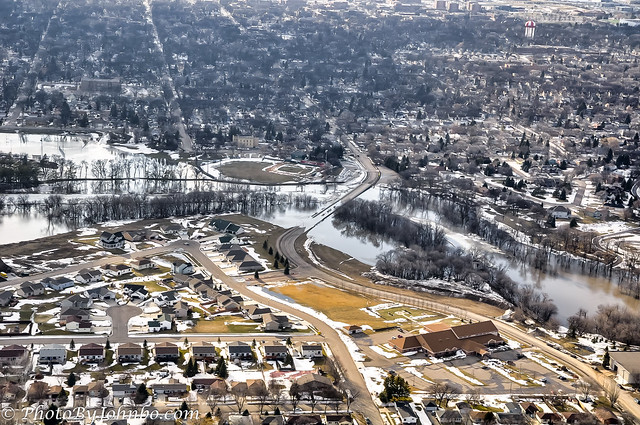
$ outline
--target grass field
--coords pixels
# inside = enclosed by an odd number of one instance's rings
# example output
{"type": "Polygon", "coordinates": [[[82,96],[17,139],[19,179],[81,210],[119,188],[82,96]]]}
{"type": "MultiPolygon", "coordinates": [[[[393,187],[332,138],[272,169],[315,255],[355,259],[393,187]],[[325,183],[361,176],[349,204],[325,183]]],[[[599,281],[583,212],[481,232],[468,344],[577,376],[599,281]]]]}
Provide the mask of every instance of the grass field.
{"type": "Polygon", "coordinates": [[[187,333],[246,333],[257,332],[258,330],[259,323],[254,322],[238,316],[219,316],[211,320],[198,320],[195,325],[195,326],[185,331],[187,333]],[[248,323],[247,325],[231,324],[233,323],[248,323]]]}
{"type": "Polygon", "coordinates": [[[272,184],[277,184],[291,181],[297,179],[294,177],[272,173],[262,170],[271,165],[271,163],[265,162],[243,161],[235,161],[217,167],[221,174],[229,178],[245,180],[259,183],[272,184]]]}
{"type": "Polygon", "coordinates": [[[363,325],[368,325],[375,329],[383,328],[391,325],[380,318],[374,317],[361,309],[384,302],[378,298],[372,297],[367,297],[350,292],[312,283],[305,284],[290,285],[273,288],[274,291],[282,294],[293,299],[297,302],[327,315],[330,319],[348,324],[363,325]]]}

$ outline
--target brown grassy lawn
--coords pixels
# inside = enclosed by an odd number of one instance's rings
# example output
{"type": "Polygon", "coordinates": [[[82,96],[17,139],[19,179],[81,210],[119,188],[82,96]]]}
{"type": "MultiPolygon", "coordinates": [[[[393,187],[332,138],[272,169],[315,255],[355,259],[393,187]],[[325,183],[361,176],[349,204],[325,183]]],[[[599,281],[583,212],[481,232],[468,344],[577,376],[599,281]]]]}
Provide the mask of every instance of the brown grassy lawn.
{"type": "Polygon", "coordinates": [[[220,316],[210,320],[198,320],[195,325],[195,326],[185,331],[187,333],[244,333],[257,332],[258,323],[248,320],[238,316],[220,316]],[[255,326],[226,324],[224,322],[241,322],[255,324],[255,326]]]}
{"type": "Polygon", "coordinates": [[[246,180],[259,183],[275,184],[287,182],[297,179],[292,176],[286,176],[263,171],[263,168],[267,167],[272,163],[266,162],[240,161],[235,161],[233,162],[224,164],[218,167],[218,170],[225,176],[230,178],[246,180]]]}
{"type": "Polygon", "coordinates": [[[378,298],[366,296],[325,286],[310,283],[306,284],[281,286],[273,289],[275,291],[291,298],[297,302],[312,308],[327,315],[330,319],[349,324],[362,325],[369,325],[375,329],[390,326],[390,324],[383,321],[385,320],[370,315],[359,309],[375,305],[384,302],[378,298]]]}

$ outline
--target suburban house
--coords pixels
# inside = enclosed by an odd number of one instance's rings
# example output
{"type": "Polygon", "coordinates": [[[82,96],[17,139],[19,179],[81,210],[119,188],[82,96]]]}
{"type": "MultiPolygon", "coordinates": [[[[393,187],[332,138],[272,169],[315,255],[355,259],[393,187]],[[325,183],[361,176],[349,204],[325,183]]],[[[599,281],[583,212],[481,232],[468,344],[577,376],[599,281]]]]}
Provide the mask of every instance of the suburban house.
{"type": "Polygon", "coordinates": [[[228,233],[234,235],[238,235],[244,233],[244,229],[242,227],[223,219],[217,218],[211,221],[210,224],[215,230],[219,232],[228,233]]]}
{"type": "Polygon", "coordinates": [[[76,274],[75,279],[76,282],[83,284],[93,283],[102,280],[102,274],[99,270],[87,269],[82,269],[76,274]]]}
{"type": "Polygon", "coordinates": [[[134,298],[143,300],[148,297],[148,291],[143,285],[133,284],[125,284],[123,288],[123,293],[131,298],[134,298]]]}
{"type": "Polygon", "coordinates": [[[395,402],[395,406],[398,413],[401,419],[402,424],[417,424],[418,418],[414,410],[408,402],[395,402]]]}
{"type": "Polygon", "coordinates": [[[238,244],[242,241],[236,236],[232,234],[224,234],[226,235],[221,235],[218,239],[219,244],[238,244]]]}
{"type": "Polygon", "coordinates": [[[195,271],[193,266],[191,263],[179,260],[172,262],[171,272],[174,274],[181,274],[186,275],[193,274],[195,271]]]}
{"type": "Polygon", "coordinates": [[[201,360],[212,361],[217,358],[217,354],[216,347],[209,343],[202,341],[201,342],[193,343],[190,348],[192,356],[196,360],[201,360]]]}
{"type": "Polygon", "coordinates": [[[87,296],[94,300],[106,301],[107,300],[115,300],[116,296],[114,292],[110,290],[103,286],[104,287],[93,288],[86,291],[87,296]]]}
{"type": "Polygon", "coordinates": [[[257,397],[263,394],[267,393],[267,387],[263,379],[246,379],[247,390],[247,394],[250,396],[257,397]]]}
{"type": "Polygon", "coordinates": [[[593,410],[593,414],[595,415],[599,422],[605,425],[616,425],[622,422],[620,420],[609,408],[600,407],[593,410]]]}
{"type": "Polygon", "coordinates": [[[444,410],[436,411],[436,417],[438,418],[441,425],[459,425],[463,423],[463,418],[461,413],[459,410],[455,410],[444,410]]]}
{"type": "Polygon", "coordinates": [[[263,271],[264,267],[258,262],[254,260],[245,260],[240,263],[237,268],[239,272],[246,273],[258,271],[263,271]]]}
{"type": "Polygon", "coordinates": [[[210,388],[213,383],[220,379],[221,378],[213,377],[201,377],[197,378],[193,378],[191,384],[191,388],[193,389],[200,390],[204,390],[210,388]]]}
{"type": "Polygon", "coordinates": [[[535,405],[534,403],[530,402],[521,402],[520,405],[525,415],[526,415],[532,418],[540,411],[540,408],[535,405]]]}
{"type": "Polygon", "coordinates": [[[351,425],[353,424],[353,420],[351,416],[346,414],[341,414],[343,415],[326,415],[326,424],[329,425],[351,425]]]}
{"type": "Polygon", "coordinates": [[[131,267],[135,270],[138,271],[144,270],[151,269],[155,268],[155,264],[152,260],[145,258],[140,258],[142,259],[137,259],[130,262],[131,267]]]}
{"type": "Polygon", "coordinates": [[[147,240],[156,239],[160,238],[157,232],[146,230],[135,230],[123,231],[122,233],[125,240],[131,242],[139,242],[147,240]]]}
{"type": "Polygon", "coordinates": [[[286,425],[323,425],[322,418],[318,415],[307,414],[305,415],[292,415],[287,417],[286,425]]]}
{"type": "Polygon", "coordinates": [[[247,306],[244,306],[242,309],[243,314],[248,318],[255,321],[262,321],[262,315],[271,313],[272,312],[270,308],[256,305],[251,305],[247,306]]]}
{"type": "Polygon", "coordinates": [[[178,381],[174,379],[170,379],[168,383],[160,383],[152,384],[151,388],[155,394],[160,394],[172,396],[183,395],[187,393],[187,384],[178,381]]]}
{"type": "Polygon", "coordinates": [[[182,231],[183,231],[183,226],[177,223],[171,223],[166,225],[160,226],[160,231],[164,234],[177,234],[182,231]]]}
{"type": "Polygon", "coordinates": [[[112,386],[112,391],[113,397],[118,398],[129,397],[133,397],[136,393],[137,389],[136,385],[131,383],[125,384],[114,383],[112,386]]]}
{"type": "Polygon", "coordinates": [[[462,325],[432,332],[408,336],[400,335],[396,338],[389,341],[390,345],[400,352],[405,353],[413,351],[425,351],[429,356],[440,357],[453,355],[460,350],[464,351],[468,355],[472,355],[485,356],[489,354],[488,348],[495,347],[505,344],[504,340],[500,336],[498,330],[491,321],[484,321],[471,324],[462,325]]]}
{"type": "Polygon", "coordinates": [[[179,359],[179,350],[177,345],[167,342],[163,342],[155,345],[154,350],[154,354],[156,361],[161,362],[166,362],[170,361],[174,362],[179,359]]]}
{"type": "Polygon", "coordinates": [[[107,396],[109,393],[104,380],[91,381],[87,386],[87,395],[90,397],[96,397],[101,398],[107,396]]]}
{"type": "Polygon", "coordinates": [[[575,425],[587,425],[589,424],[596,425],[598,422],[597,418],[592,414],[587,412],[561,412],[562,416],[564,417],[564,421],[568,424],[575,425]]]}
{"type": "Polygon", "coordinates": [[[555,218],[563,219],[567,219],[571,217],[571,210],[568,208],[564,206],[558,205],[560,206],[555,206],[549,209],[549,215],[555,218]]]}
{"type": "Polygon", "coordinates": [[[156,332],[160,332],[164,330],[172,330],[172,321],[168,320],[163,317],[162,318],[151,320],[147,322],[147,327],[149,332],[155,333],[156,332]]]}
{"type": "Polygon", "coordinates": [[[355,325],[348,325],[350,326],[345,326],[345,329],[349,335],[363,333],[363,329],[361,326],[355,325]]]}
{"type": "Polygon", "coordinates": [[[203,281],[197,279],[197,282],[193,284],[192,290],[200,297],[210,299],[214,297],[215,291],[210,285],[203,281]]]}
{"type": "Polygon", "coordinates": [[[178,301],[173,307],[173,314],[174,314],[176,318],[187,318],[189,315],[190,310],[191,312],[191,306],[185,302],[183,301],[178,301]]]}
{"type": "Polygon", "coordinates": [[[75,286],[74,280],[64,276],[53,278],[46,278],[41,280],[42,284],[54,290],[58,291],[75,286]]]}
{"type": "Polygon", "coordinates": [[[84,320],[88,321],[91,315],[87,310],[74,308],[69,308],[62,311],[59,316],[59,324],[63,325],[67,323],[66,322],[74,320],[82,321],[84,320]]]}
{"type": "Polygon", "coordinates": [[[268,360],[275,360],[284,361],[289,353],[289,352],[286,346],[279,344],[273,344],[269,345],[264,345],[263,348],[265,354],[264,358],[268,360]]]}
{"type": "Polygon", "coordinates": [[[295,383],[297,383],[299,387],[301,392],[308,392],[312,391],[315,393],[319,393],[328,390],[334,389],[332,382],[329,378],[313,373],[308,373],[296,379],[295,383]]]}
{"type": "MultiPolygon", "coordinates": [[[[559,414],[555,412],[538,412],[536,415],[540,423],[545,425],[549,424],[555,424],[563,422],[563,417],[559,414]]],[[[481,423],[485,423],[482,421],[478,422],[481,423]]]]}
{"type": "Polygon", "coordinates": [[[90,343],[81,346],[78,351],[78,356],[80,361],[83,362],[98,363],[103,361],[105,356],[105,351],[104,346],[94,343],[90,343]]]}
{"type": "Polygon", "coordinates": [[[176,290],[171,290],[160,293],[155,297],[155,301],[158,306],[162,307],[168,305],[172,305],[176,304],[181,297],[176,290]]]}
{"type": "Polygon", "coordinates": [[[13,291],[9,290],[6,290],[0,293],[0,306],[5,307],[10,305],[14,300],[14,295],[13,291]]]}
{"type": "Polygon", "coordinates": [[[111,232],[104,231],[101,235],[99,241],[99,245],[107,249],[115,249],[117,248],[122,249],[125,245],[125,240],[122,232],[109,233],[111,232]]]}
{"type": "Polygon", "coordinates": [[[60,302],[61,310],[72,308],[81,309],[86,309],[90,307],[93,303],[92,299],[79,294],[75,294],[60,302]]]}
{"type": "Polygon", "coordinates": [[[119,363],[139,362],[142,360],[143,354],[143,349],[140,345],[133,343],[124,343],[117,346],[116,352],[119,363]]]}
{"type": "Polygon", "coordinates": [[[227,348],[229,355],[230,360],[241,359],[248,360],[253,358],[253,353],[251,348],[248,344],[239,341],[235,341],[228,344],[227,348]]]}
{"type": "Polygon", "coordinates": [[[17,291],[17,295],[22,296],[20,297],[27,298],[37,296],[44,294],[45,288],[43,284],[39,283],[34,283],[27,281],[21,284],[17,291]]]}
{"type": "Polygon", "coordinates": [[[28,357],[28,353],[27,349],[23,346],[14,344],[14,345],[5,346],[0,349],[0,365],[5,366],[13,366],[24,365],[28,357]]]}
{"type": "Polygon", "coordinates": [[[109,264],[104,267],[105,270],[108,275],[114,277],[119,277],[133,272],[131,266],[123,263],[119,264],[109,264]]]}
{"type": "Polygon", "coordinates": [[[88,333],[93,331],[93,325],[91,321],[87,320],[80,319],[76,317],[67,318],[64,325],[65,326],[65,330],[75,332],[86,332],[88,333]]]}
{"type": "Polygon", "coordinates": [[[322,345],[318,344],[302,344],[300,348],[300,355],[304,358],[312,359],[315,358],[323,358],[323,352],[322,345]]]}
{"type": "Polygon", "coordinates": [[[222,295],[217,298],[217,303],[220,311],[232,312],[236,312],[241,310],[242,304],[245,300],[240,296],[234,296],[222,295]]]}
{"type": "Polygon", "coordinates": [[[66,361],[66,356],[67,352],[64,346],[57,344],[49,344],[42,347],[39,352],[39,358],[38,360],[39,364],[64,364],[66,361]]]}
{"type": "Polygon", "coordinates": [[[610,359],[610,364],[609,368],[616,373],[619,381],[625,384],[640,384],[640,351],[609,351],[610,359]]]}
{"type": "Polygon", "coordinates": [[[289,330],[293,327],[287,316],[281,315],[275,315],[272,313],[262,314],[262,326],[265,331],[282,331],[289,330]]]}

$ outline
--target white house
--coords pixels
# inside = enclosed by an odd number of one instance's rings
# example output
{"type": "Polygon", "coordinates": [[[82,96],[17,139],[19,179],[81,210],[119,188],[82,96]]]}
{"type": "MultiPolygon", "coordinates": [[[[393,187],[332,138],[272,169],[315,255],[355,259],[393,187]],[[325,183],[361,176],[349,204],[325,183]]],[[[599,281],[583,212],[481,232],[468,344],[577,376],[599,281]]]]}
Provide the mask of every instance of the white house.
{"type": "Polygon", "coordinates": [[[172,263],[172,269],[171,269],[173,274],[182,274],[184,275],[193,274],[195,270],[192,264],[187,262],[181,261],[177,261],[172,263]]]}
{"type": "Polygon", "coordinates": [[[75,281],[67,277],[61,276],[54,278],[47,278],[40,280],[43,285],[52,289],[58,291],[75,286],[75,281]]]}
{"type": "Polygon", "coordinates": [[[303,344],[300,349],[300,355],[304,358],[312,359],[313,358],[323,358],[323,350],[321,344],[303,344]]]}
{"type": "Polygon", "coordinates": [[[399,415],[402,421],[402,424],[416,424],[418,420],[417,416],[410,404],[406,402],[396,402],[395,405],[399,415]]]}
{"type": "Polygon", "coordinates": [[[75,281],[79,283],[85,284],[97,282],[102,280],[102,274],[99,270],[85,269],[81,269],[75,277],[75,281]]]}
{"type": "Polygon", "coordinates": [[[549,209],[549,213],[552,217],[562,219],[567,219],[571,217],[571,210],[566,207],[562,206],[555,206],[549,209]]]}
{"type": "Polygon", "coordinates": [[[41,364],[47,364],[51,363],[56,364],[64,364],[66,361],[66,350],[64,346],[57,344],[51,344],[43,346],[40,350],[38,362],[41,364]]]}
{"type": "Polygon", "coordinates": [[[640,351],[627,351],[623,352],[619,351],[612,351],[609,353],[610,357],[610,369],[616,373],[619,381],[625,384],[636,384],[640,383],[640,351]]]}

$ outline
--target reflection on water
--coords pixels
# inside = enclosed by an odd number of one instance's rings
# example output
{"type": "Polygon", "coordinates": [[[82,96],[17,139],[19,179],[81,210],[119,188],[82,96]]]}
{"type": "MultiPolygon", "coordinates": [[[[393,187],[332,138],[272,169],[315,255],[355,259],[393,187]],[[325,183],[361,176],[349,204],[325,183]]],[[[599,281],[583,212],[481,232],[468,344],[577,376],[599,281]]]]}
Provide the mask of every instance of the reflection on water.
{"type": "Polygon", "coordinates": [[[59,223],[49,222],[46,217],[37,212],[33,211],[25,213],[17,213],[10,215],[0,215],[0,233],[2,236],[2,244],[8,244],[31,240],[43,237],[67,232],[71,230],[65,223],[59,223]]]}
{"type": "MultiPolygon", "coordinates": [[[[464,248],[474,248],[490,253],[494,263],[504,267],[511,278],[520,284],[532,284],[544,292],[548,293],[558,307],[558,317],[562,323],[581,307],[592,313],[597,310],[598,305],[618,303],[635,310],[640,309],[640,302],[619,292],[616,285],[605,278],[587,276],[577,272],[561,272],[551,275],[533,269],[528,266],[517,264],[500,254],[495,253],[495,249],[488,244],[450,229],[446,232],[448,239],[456,246],[464,248]]],[[[393,244],[355,232],[347,226],[335,226],[332,219],[327,219],[312,229],[309,234],[316,242],[341,251],[366,264],[374,266],[378,255],[394,248],[393,244]]],[[[52,224],[42,215],[35,211],[24,214],[15,214],[8,216],[0,216],[0,232],[3,236],[2,243],[8,244],[66,232],[71,229],[63,224],[52,224]]],[[[316,222],[311,216],[313,212],[297,210],[288,206],[258,217],[286,228],[296,226],[310,227],[316,222]]],[[[375,200],[378,194],[378,190],[372,190],[365,193],[365,198],[375,200]]],[[[434,220],[433,215],[415,213],[418,218],[434,220]]],[[[291,191],[292,187],[282,188],[291,191]]]]}

